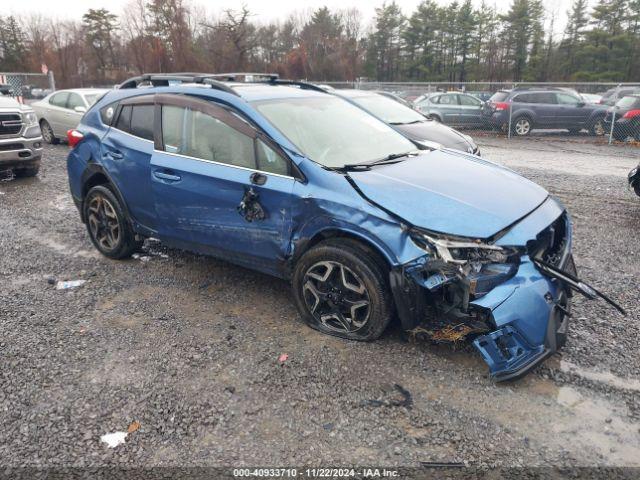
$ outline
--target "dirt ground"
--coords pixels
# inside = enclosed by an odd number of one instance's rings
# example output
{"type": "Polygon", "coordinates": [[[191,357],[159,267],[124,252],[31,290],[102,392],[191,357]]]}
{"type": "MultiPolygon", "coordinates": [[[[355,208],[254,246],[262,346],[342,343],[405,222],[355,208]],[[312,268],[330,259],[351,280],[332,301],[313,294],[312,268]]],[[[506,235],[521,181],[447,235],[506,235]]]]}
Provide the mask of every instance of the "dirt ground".
{"type": "Polygon", "coordinates": [[[625,318],[603,303],[575,298],[567,347],[520,382],[496,385],[489,380],[486,366],[472,348],[405,342],[396,328],[390,328],[378,342],[362,344],[324,336],[300,323],[286,283],[221,261],[166,248],[150,242],[141,257],[115,262],[100,256],[92,247],[69,194],[65,166],[67,146],[47,146],[39,178],[0,181],[0,466],[206,466],[377,465],[416,466],[423,462],[456,462],[477,466],[640,466],[640,358],[639,354],[640,199],[626,188],[626,173],[640,161],[640,150],[552,138],[513,139],[478,137],[483,157],[510,167],[546,187],[566,204],[575,222],[575,254],[580,276],[617,299],[629,312],[625,318]],[[136,420],[140,425],[120,447],[109,448],[99,439],[105,434],[126,430],[136,420]],[[56,290],[53,282],[83,279],[87,283],[75,289],[56,290]]]}

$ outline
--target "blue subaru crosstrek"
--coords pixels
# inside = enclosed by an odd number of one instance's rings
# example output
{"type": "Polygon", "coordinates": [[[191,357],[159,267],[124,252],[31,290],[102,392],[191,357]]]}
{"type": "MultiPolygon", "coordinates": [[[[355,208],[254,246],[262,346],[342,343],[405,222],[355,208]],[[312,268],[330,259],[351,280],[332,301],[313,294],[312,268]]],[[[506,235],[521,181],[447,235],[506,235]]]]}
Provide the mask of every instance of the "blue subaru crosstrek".
{"type": "Polygon", "coordinates": [[[570,288],[586,289],[576,278],[571,253],[571,222],[563,206],[541,187],[504,168],[455,150],[424,150],[381,121],[353,105],[310,84],[282,80],[272,76],[241,82],[235,76],[185,75],[142,75],[105,94],[85,115],[77,129],[69,131],[68,170],[71,192],[94,245],[105,256],[120,260],[138,249],[146,237],[158,238],[167,245],[211,255],[291,281],[296,306],[306,323],[322,332],[355,340],[372,340],[380,336],[393,318],[398,318],[404,330],[423,333],[434,340],[472,340],[497,380],[519,377],[558,349],[566,341],[570,288]]]}

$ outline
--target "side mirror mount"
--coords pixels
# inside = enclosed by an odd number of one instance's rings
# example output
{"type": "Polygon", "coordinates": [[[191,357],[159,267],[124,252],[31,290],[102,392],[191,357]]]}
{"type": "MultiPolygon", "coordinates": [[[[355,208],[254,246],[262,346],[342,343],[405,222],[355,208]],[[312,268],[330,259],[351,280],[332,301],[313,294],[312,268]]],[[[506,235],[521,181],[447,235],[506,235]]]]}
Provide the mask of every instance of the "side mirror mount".
{"type": "Polygon", "coordinates": [[[84,113],[88,110],[85,107],[81,106],[76,106],[75,108],[74,106],[74,111],[78,113],[84,113]]]}
{"type": "Polygon", "coordinates": [[[585,106],[586,104],[586,103],[582,101],[577,103],[577,107],[580,107],[581,108],[585,106]]]}

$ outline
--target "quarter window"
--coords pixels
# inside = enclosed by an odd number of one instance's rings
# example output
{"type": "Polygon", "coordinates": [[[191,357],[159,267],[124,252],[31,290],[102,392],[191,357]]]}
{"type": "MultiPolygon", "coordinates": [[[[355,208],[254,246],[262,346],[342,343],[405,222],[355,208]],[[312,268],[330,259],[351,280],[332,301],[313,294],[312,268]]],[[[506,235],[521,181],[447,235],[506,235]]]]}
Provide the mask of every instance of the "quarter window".
{"type": "Polygon", "coordinates": [[[288,164],[286,160],[281,157],[278,153],[261,140],[257,138],[256,143],[256,154],[257,168],[262,171],[282,175],[288,175],[288,164]]]}

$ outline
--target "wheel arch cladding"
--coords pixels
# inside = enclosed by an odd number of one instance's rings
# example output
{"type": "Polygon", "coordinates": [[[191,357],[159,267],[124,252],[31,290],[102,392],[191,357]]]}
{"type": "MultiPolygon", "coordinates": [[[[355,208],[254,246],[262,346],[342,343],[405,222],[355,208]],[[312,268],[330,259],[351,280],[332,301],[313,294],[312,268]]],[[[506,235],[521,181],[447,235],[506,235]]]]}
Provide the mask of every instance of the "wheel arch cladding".
{"type": "Polygon", "coordinates": [[[294,263],[305,253],[323,241],[331,239],[341,240],[342,239],[358,247],[369,254],[374,255],[378,263],[388,269],[392,268],[392,264],[388,255],[382,248],[370,239],[366,237],[348,230],[344,230],[337,228],[328,228],[318,232],[313,236],[306,240],[301,240],[293,259],[294,263]]]}

